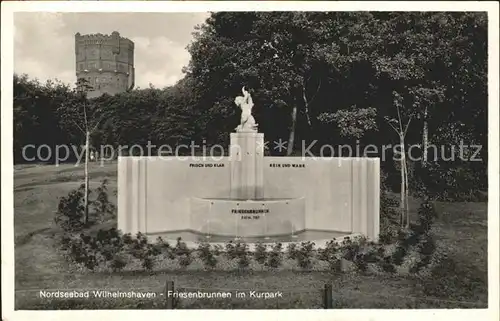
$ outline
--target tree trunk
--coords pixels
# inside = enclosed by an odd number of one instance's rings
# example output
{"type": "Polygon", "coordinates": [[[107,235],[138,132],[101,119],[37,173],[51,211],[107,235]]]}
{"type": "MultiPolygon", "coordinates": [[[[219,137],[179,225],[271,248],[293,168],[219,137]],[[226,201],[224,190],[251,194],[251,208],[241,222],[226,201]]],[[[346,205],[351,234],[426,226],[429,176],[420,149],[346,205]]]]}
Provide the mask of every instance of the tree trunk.
{"type": "Polygon", "coordinates": [[[89,173],[88,169],[89,159],[89,147],[90,133],[87,129],[86,133],[85,154],[85,181],[84,202],[84,224],[87,225],[89,220],[89,173]]]}
{"type": "Polygon", "coordinates": [[[304,110],[306,117],[307,122],[310,128],[312,125],[312,124],[309,113],[309,103],[306,96],[306,90],[304,85],[303,84],[302,91],[302,95],[304,106],[304,110]]]}
{"type": "Polygon", "coordinates": [[[290,156],[293,152],[295,136],[296,125],[297,113],[297,106],[298,105],[294,104],[291,115],[292,117],[292,122],[287,148],[287,156],[290,156]]]}
{"type": "Polygon", "coordinates": [[[407,161],[405,157],[404,167],[405,171],[405,204],[406,224],[406,228],[409,228],[410,224],[409,209],[409,193],[408,174],[408,170],[407,161]]]}
{"type": "Polygon", "coordinates": [[[426,105],[424,112],[424,122],[423,126],[422,145],[423,150],[422,153],[422,167],[426,167],[427,163],[428,155],[428,123],[427,116],[428,112],[428,108],[426,105]]]}
{"type": "Polygon", "coordinates": [[[401,153],[400,164],[401,184],[400,199],[401,221],[401,227],[405,227],[405,221],[406,217],[405,212],[406,205],[406,200],[405,198],[406,194],[405,181],[406,183],[405,176],[405,154],[404,141],[404,137],[401,133],[400,135],[400,139],[401,153]]]}

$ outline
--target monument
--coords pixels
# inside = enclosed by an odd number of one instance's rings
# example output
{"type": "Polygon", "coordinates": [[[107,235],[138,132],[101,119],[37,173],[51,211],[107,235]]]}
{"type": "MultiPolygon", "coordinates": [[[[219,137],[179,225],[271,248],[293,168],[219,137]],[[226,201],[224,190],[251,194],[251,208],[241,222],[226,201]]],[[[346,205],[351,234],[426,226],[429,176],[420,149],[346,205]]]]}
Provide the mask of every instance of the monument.
{"type": "Polygon", "coordinates": [[[149,236],[161,236],[165,238],[195,234],[198,240],[218,238],[235,239],[259,238],[266,239],[282,236],[304,240],[308,236],[321,234],[323,239],[332,236],[359,234],[376,241],[379,233],[379,193],[380,175],[379,158],[264,157],[264,134],[258,132],[258,127],[252,115],[253,102],[250,93],[243,87],[243,96],[236,97],[235,104],[242,109],[241,120],[235,132],[230,134],[230,152],[228,157],[194,157],[183,159],[172,157],[118,157],[118,228],[125,233],[144,233],[149,236]]]}

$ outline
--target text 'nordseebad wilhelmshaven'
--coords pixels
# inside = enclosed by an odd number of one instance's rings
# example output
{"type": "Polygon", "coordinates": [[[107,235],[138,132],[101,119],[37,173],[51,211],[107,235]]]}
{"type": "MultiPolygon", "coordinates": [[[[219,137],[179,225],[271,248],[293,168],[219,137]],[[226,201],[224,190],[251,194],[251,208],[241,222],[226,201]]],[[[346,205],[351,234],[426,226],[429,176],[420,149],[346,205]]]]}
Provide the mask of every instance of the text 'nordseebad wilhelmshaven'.
{"type": "Polygon", "coordinates": [[[149,299],[153,299],[157,297],[158,293],[154,292],[123,291],[94,290],[90,291],[80,291],[76,290],[68,291],[47,291],[41,290],[39,294],[40,298],[50,298],[48,299],[57,298],[55,299],[62,298],[104,298],[102,299],[111,298],[126,298],[149,299]]]}

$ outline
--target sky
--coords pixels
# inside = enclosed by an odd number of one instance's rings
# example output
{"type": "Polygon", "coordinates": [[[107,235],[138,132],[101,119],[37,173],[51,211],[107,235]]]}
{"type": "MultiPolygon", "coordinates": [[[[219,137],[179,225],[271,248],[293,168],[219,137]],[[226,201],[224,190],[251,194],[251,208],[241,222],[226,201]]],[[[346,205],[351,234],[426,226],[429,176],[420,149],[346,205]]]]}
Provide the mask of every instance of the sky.
{"type": "Polygon", "coordinates": [[[159,88],[173,84],[182,77],[182,67],[188,64],[190,56],[185,47],[193,40],[192,33],[196,25],[203,23],[209,14],[205,13],[59,13],[37,12],[19,12],[14,14],[14,72],[18,74],[26,74],[31,78],[36,78],[43,82],[56,79],[68,84],[72,85],[76,82],[75,66],[74,35],[79,31],[82,35],[94,33],[109,34],[114,31],[118,31],[122,37],[130,38],[135,44],[135,87],[148,88],[150,83],[159,88]]]}

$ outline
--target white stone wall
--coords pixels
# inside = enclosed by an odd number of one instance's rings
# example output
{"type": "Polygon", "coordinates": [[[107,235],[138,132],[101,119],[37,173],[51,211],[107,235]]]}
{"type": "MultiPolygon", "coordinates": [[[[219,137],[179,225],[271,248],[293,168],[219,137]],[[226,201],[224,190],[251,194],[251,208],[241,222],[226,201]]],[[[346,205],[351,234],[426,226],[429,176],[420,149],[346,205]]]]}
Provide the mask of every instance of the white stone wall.
{"type": "MultiPolygon", "coordinates": [[[[195,230],[204,232],[205,219],[198,208],[192,208],[193,204],[192,199],[229,199],[231,195],[231,160],[226,157],[218,161],[187,158],[183,160],[164,157],[118,157],[118,228],[127,233],[157,233],[181,230],[195,230]]],[[[372,239],[377,239],[379,232],[380,165],[378,158],[342,158],[318,159],[308,158],[304,160],[298,157],[265,157],[263,167],[263,189],[264,199],[286,198],[291,199],[304,198],[304,229],[329,230],[343,232],[361,233],[372,239]]],[[[234,225],[234,216],[228,215],[228,226],[234,225]]],[[[216,220],[223,224],[225,218],[221,217],[216,220]]],[[[259,227],[252,227],[249,231],[255,231],[259,227]]],[[[243,219],[240,224],[246,224],[243,219]]]]}

